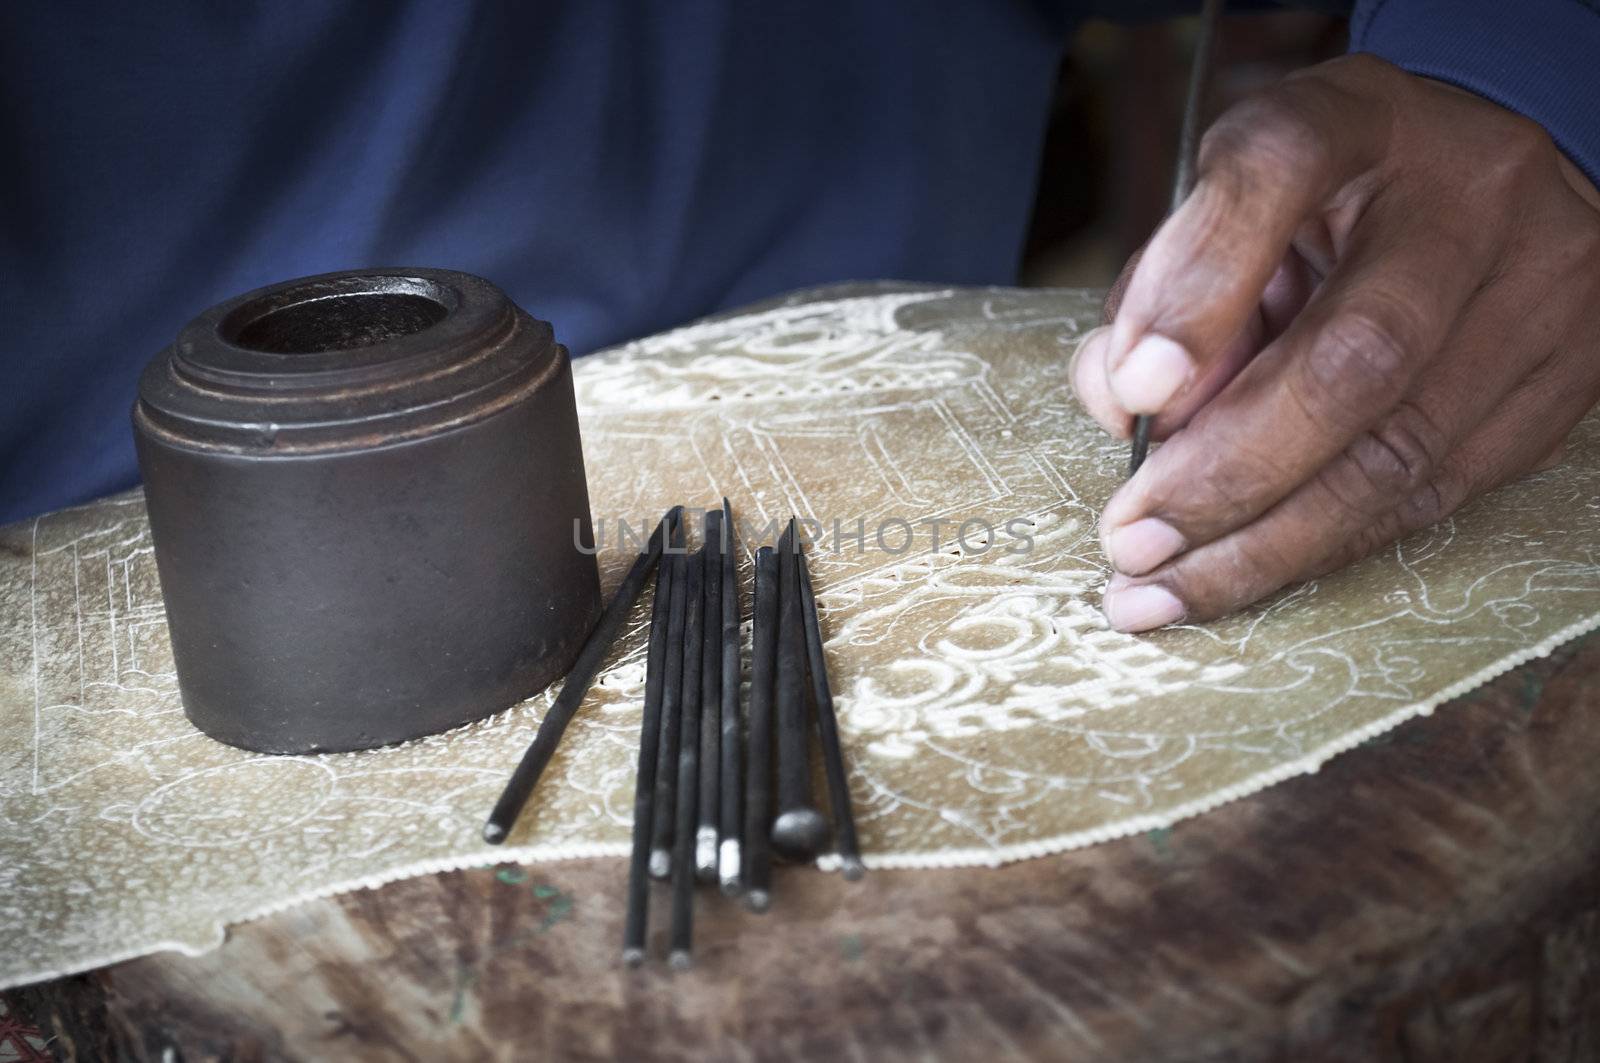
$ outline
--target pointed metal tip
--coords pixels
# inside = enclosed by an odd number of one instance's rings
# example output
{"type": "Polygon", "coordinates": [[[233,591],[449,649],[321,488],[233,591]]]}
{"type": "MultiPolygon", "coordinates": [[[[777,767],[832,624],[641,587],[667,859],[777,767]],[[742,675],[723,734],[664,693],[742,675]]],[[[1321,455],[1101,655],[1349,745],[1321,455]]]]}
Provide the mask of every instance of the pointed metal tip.
{"type": "Polygon", "coordinates": [[[503,826],[496,822],[490,821],[485,824],[482,830],[482,838],[487,844],[498,845],[504,842],[508,832],[503,826]]]}
{"type": "Polygon", "coordinates": [[[1129,469],[1129,477],[1137,473],[1144,462],[1148,453],[1152,418],[1148,415],[1136,416],[1130,454],[1129,469]]]}

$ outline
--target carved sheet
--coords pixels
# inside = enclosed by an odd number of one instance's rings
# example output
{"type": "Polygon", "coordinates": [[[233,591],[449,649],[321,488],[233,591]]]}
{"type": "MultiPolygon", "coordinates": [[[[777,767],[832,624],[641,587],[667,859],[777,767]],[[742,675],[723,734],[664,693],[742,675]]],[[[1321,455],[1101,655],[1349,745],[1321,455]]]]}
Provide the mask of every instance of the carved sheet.
{"type": "MultiPolygon", "coordinates": [[[[1600,621],[1600,425],[1584,422],[1566,461],[1369,560],[1224,622],[1132,637],[1107,630],[1096,607],[1105,576],[1094,515],[1122,476],[1126,447],[1105,438],[1078,410],[1064,381],[1065,358],[1097,309],[1093,293],[864,287],[824,290],[661,335],[579,362],[577,381],[594,516],[609,523],[601,571],[608,592],[631,561],[615,522],[646,528],[670,503],[713,504],[728,493],[746,531],[797,513],[821,528],[813,565],[867,863],[878,866],[993,864],[1153,829],[1304,771],[1600,621]]],[[[626,852],[643,670],[645,604],[576,721],[509,845],[494,850],[477,840],[483,817],[549,704],[548,693],[485,722],[389,749],[318,757],[267,758],[224,747],[190,728],[178,703],[143,504],[136,493],[44,517],[0,532],[0,926],[0,985],[31,981],[166,947],[198,952],[219,943],[224,925],[322,895],[452,866],[626,852]]],[[[740,551],[748,596],[749,542],[740,551]]]]}

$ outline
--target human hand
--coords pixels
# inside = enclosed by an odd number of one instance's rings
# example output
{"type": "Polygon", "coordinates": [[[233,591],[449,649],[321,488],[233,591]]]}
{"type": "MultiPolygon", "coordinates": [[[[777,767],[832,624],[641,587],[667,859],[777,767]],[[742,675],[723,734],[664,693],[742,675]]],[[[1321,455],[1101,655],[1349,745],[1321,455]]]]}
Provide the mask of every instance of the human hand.
{"type": "Polygon", "coordinates": [[[1106,326],[1088,333],[1073,358],[1072,384],[1087,410],[1114,435],[1128,437],[1135,414],[1154,414],[1152,437],[1167,440],[1111,499],[1101,517],[1101,539],[1114,570],[1102,604],[1113,627],[1130,632],[1229,614],[1289,584],[1334,570],[1449,515],[1469,500],[1533,469],[1559,460],[1566,434],[1600,397],[1600,195],[1537,125],[1477,96],[1404,72],[1373,57],[1354,55],[1304,70],[1224,113],[1201,142],[1196,189],[1129,265],[1106,303],[1106,326]]]}

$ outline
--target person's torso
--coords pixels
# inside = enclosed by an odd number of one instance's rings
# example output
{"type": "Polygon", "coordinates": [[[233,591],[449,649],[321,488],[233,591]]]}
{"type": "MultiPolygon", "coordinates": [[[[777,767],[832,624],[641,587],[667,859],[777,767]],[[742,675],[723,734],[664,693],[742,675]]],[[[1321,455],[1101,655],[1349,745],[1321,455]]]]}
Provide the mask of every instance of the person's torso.
{"type": "Polygon", "coordinates": [[[432,4],[97,5],[95,12],[27,4],[0,8],[0,218],[0,309],[5,379],[0,406],[0,521],[125,487],[135,479],[127,416],[139,367],[195,313],[226,296],[292,276],[367,265],[426,265],[470,270],[496,282],[578,353],[794,287],[835,280],[888,277],[958,283],[1011,281],[1027,218],[1063,30],[1026,1],[599,4],[432,4]]]}

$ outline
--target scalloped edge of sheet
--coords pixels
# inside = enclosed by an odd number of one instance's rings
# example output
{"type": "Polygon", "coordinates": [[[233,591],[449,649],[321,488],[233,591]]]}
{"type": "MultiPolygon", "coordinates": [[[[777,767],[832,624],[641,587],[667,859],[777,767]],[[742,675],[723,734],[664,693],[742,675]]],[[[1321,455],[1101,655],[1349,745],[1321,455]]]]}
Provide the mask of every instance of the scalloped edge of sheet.
{"type": "MultiPolygon", "coordinates": [[[[868,869],[941,869],[992,867],[1056,854],[1164,828],[1254,794],[1295,776],[1314,773],[1331,759],[1414,718],[1431,714],[1438,706],[1470,692],[1525,663],[1547,656],[1571,641],[1600,628],[1600,613],[1595,613],[1556,632],[1528,648],[1513,653],[1426,698],[1396,710],[1324,744],[1299,759],[1281,764],[1159,814],[1129,817],[1091,829],[1009,846],[881,855],[862,854],[868,869]]],[[[307,903],[427,874],[480,868],[509,863],[533,864],[575,859],[629,856],[631,846],[626,843],[579,843],[558,845],[508,846],[407,864],[323,888],[302,892],[212,926],[212,934],[205,943],[163,940],[101,956],[90,962],[0,976],[0,990],[44,982],[168,950],[192,957],[203,955],[224,944],[228,927],[253,921],[307,903]]],[[[839,866],[836,856],[817,860],[818,868],[829,872],[839,866]]]]}

